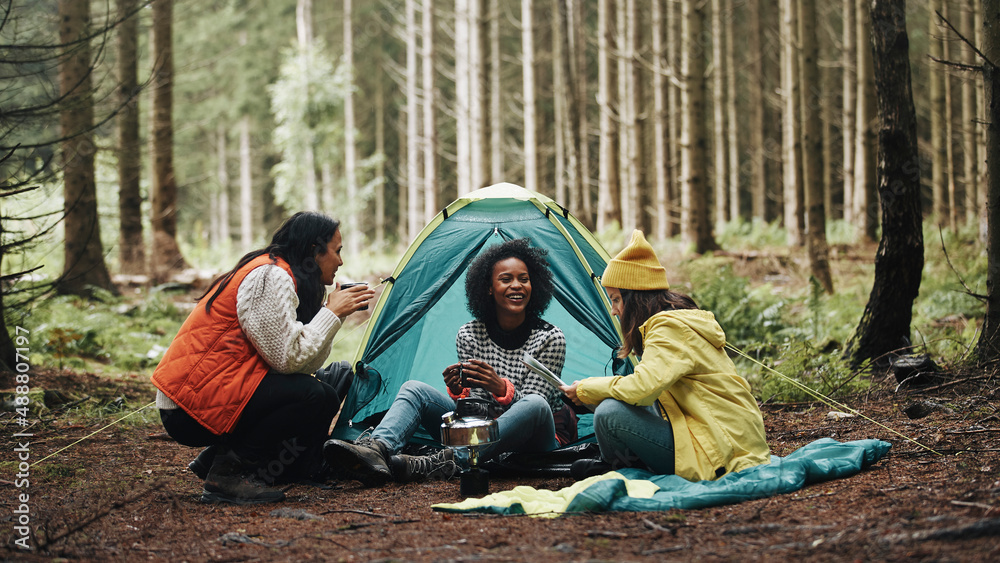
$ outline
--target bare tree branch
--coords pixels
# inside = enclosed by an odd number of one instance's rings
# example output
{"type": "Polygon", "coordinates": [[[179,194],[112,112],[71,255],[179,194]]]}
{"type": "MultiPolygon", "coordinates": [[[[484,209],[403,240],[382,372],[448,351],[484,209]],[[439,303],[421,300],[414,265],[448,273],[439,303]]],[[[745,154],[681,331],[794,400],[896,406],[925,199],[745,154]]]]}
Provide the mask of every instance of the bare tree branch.
{"type": "Polygon", "coordinates": [[[996,68],[997,65],[993,62],[968,39],[952,25],[950,21],[942,16],[941,12],[935,9],[935,13],[940,20],[950,29],[955,33],[958,38],[972,49],[978,56],[992,67],[996,68]]]}

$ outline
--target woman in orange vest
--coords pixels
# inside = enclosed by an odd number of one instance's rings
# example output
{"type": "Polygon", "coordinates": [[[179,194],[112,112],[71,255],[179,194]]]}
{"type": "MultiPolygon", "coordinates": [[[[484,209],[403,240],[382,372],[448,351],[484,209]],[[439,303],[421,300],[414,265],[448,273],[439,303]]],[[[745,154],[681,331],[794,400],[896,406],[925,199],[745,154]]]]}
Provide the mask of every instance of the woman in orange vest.
{"type": "Polygon", "coordinates": [[[333,338],[347,316],[366,307],[374,292],[363,285],[326,292],[341,264],[342,237],[339,222],[319,213],[303,212],[291,216],[274,234],[269,246],[244,255],[232,270],[216,279],[190,314],[151,377],[158,390],[156,400],[166,432],[184,446],[207,447],[189,467],[205,480],[202,502],[259,503],[283,500],[284,492],[270,486],[277,482],[322,478],[322,446],[344,393],[310,374],[320,369],[329,355],[333,338]]]}

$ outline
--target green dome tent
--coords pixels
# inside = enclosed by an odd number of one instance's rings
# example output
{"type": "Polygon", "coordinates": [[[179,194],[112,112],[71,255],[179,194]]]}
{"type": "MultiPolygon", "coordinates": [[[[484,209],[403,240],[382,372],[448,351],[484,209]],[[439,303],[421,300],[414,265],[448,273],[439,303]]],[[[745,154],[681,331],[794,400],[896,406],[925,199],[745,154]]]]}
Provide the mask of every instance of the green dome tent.
{"type": "MultiPolygon", "coordinates": [[[[613,360],[615,348],[620,344],[620,331],[598,277],[610,258],[593,234],[565,209],[547,197],[508,183],[503,183],[477,190],[452,202],[421,231],[397,265],[378,300],[354,361],[355,379],[341,412],[335,435],[351,438],[387,411],[402,383],[412,379],[423,381],[444,391],[443,368],[457,361],[455,340],[458,329],[472,318],[466,307],[464,283],[467,267],[483,249],[506,240],[528,237],[534,246],[546,249],[554,278],[555,296],[543,318],[562,329],[567,339],[567,355],[562,377],[565,382],[600,375],[631,372],[631,364],[613,360]]],[[[580,436],[589,431],[588,420],[581,420],[580,436]]]]}

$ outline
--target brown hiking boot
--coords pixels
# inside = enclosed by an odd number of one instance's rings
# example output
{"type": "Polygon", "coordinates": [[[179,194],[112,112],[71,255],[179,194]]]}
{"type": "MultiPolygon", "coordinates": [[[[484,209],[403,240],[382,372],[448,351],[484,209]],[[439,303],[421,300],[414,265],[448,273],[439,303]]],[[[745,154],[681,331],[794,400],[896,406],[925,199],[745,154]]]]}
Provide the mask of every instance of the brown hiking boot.
{"type": "Polygon", "coordinates": [[[249,466],[236,454],[232,452],[216,454],[204,483],[204,489],[200,500],[204,503],[256,504],[283,501],[286,495],[282,491],[266,486],[262,480],[251,472],[249,466]]]}
{"type": "Polygon", "coordinates": [[[348,477],[359,480],[366,486],[380,486],[391,480],[392,476],[389,466],[390,453],[387,446],[379,440],[373,438],[368,430],[353,442],[336,439],[329,440],[324,444],[323,451],[324,457],[331,468],[342,470],[348,477]]]}
{"type": "Polygon", "coordinates": [[[390,460],[394,478],[398,482],[404,483],[434,479],[439,480],[445,480],[450,478],[458,472],[458,467],[454,461],[454,453],[452,449],[446,448],[431,455],[418,456],[406,455],[393,455],[390,460]]]}

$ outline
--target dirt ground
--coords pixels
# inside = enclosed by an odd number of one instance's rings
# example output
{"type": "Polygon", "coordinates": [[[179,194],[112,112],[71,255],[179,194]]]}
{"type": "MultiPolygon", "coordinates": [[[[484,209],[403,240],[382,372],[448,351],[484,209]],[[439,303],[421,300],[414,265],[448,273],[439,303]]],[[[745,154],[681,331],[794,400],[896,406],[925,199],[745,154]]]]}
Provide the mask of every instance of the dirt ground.
{"type": "MultiPolygon", "coordinates": [[[[935,455],[860,418],[833,419],[830,408],[819,404],[765,405],[763,409],[771,452],[782,456],[822,436],[844,441],[874,437],[894,444],[889,456],[860,475],[810,486],[796,493],[710,509],[648,513],[573,514],[554,519],[438,513],[429,508],[433,503],[460,501],[458,480],[364,489],[358,482],[336,482],[331,489],[294,485],[284,503],[242,507],[199,504],[201,482],[185,468],[197,451],[164,439],[159,425],[116,425],[31,468],[27,486],[18,487],[14,415],[2,412],[4,461],[0,493],[6,559],[225,561],[278,560],[378,561],[552,561],[777,560],[842,561],[1000,561],[1000,399],[996,375],[979,372],[925,390],[897,391],[889,381],[848,403],[878,421],[937,450],[935,455]],[[16,547],[20,494],[28,493],[31,550],[16,547]],[[928,415],[912,420],[903,411],[918,403],[928,415]]],[[[139,407],[153,399],[152,388],[142,381],[120,382],[109,392],[95,375],[54,373],[36,376],[32,384],[98,400],[102,393],[122,394],[139,407]]],[[[88,425],[51,411],[31,429],[30,456],[34,461],[102,427],[108,421],[88,425]]],[[[493,478],[492,492],[520,485],[556,489],[572,484],[569,478],[493,478]]],[[[0,389],[12,387],[0,378],[0,389]]]]}

